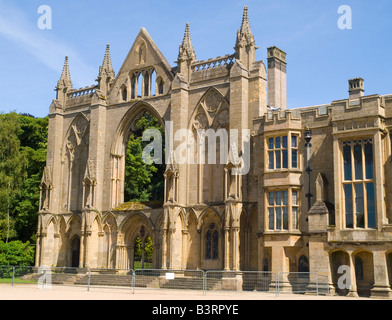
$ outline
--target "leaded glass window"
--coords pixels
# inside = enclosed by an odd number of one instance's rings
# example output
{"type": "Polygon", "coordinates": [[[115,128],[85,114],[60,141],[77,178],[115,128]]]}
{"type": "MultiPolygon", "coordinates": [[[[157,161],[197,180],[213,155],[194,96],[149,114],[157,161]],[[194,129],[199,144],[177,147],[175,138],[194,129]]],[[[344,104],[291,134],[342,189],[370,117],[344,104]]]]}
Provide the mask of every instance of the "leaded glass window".
{"type": "Polygon", "coordinates": [[[285,190],[271,191],[267,193],[267,197],[268,227],[269,230],[281,230],[298,229],[298,210],[299,206],[298,201],[298,191],[289,189],[285,190]],[[291,219],[291,228],[289,228],[289,219],[290,211],[292,216],[291,219]],[[291,192],[291,202],[290,204],[289,197],[291,192]]]}
{"type": "Polygon", "coordinates": [[[272,137],[268,138],[267,143],[268,152],[267,150],[268,164],[268,169],[272,170],[279,169],[289,169],[290,160],[289,158],[289,154],[291,151],[291,168],[298,168],[298,136],[293,134],[294,135],[287,135],[272,137]]]}
{"type": "Polygon", "coordinates": [[[375,192],[373,149],[373,139],[365,139],[363,140],[358,140],[343,142],[343,186],[345,217],[345,224],[346,228],[376,228],[375,192]]]}
{"type": "Polygon", "coordinates": [[[215,224],[210,224],[208,230],[206,234],[206,260],[216,260],[218,259],[219,249],[219,234],[217,229],[216,228],[215,224]]]}

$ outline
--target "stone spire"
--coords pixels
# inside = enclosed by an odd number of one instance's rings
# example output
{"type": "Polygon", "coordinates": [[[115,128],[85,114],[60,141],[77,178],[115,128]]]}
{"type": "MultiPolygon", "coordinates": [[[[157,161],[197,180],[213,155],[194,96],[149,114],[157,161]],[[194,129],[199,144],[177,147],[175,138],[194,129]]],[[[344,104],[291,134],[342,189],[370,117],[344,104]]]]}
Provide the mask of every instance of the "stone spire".
{"type": "Polygon", "coordinates": [[[106,95],[111,88],[112,83],[113,84],[115,77],[115,73],[112,64],[110,54],[110,46],[111,45],[107,44],[105,54],[102,65],[99,69],[99,74],[97,79],[99,88],[102,92],[106,95]]]}
{"type": "Polygon", "coordinates": [[[192,69],[191,71],[191,66],[192,62],[196,61],[196,57],[194,49],[191,40],[189,28],[189,23],[186,23],[185,33],[184,36],[182,44],[180,45],[178,58],[177,62],[178,68],[178,73],[183,75],[186,82],[189,83],[191,75],[192,69]]]}
{"type": "Polygon", "coordinates": [[[72,83],[69,68],[68,61],[68,57],[66,56],[61,76],[59,80],[55,89],[57,91],[56,100],[58,100],[63,107],[65,107],[66,102],[67,94],[71,89],[72,91],[72,83]]]}
{"type": "Polygon", "coordinates": [[[61,87],[63,88],[65,87],[69,89],[72,89],[72,85],[69,68],[68,60],[68,56],[66,56],[62,72],[62,74],[59,80],[57,85],[57,89],[61,87]]]}
{"type": "Polygon", "coordinates": [[[111,45],[107,44],[105,54],[102,65],[99,70],[99,76],[101,76],[104,74],[114,79],[115,77],[115,73],[112,64],[110,54],[110,46],[111,45]]]}
{"type": "Polygon", "coordinates": [[[240,30],[237,31],[237,35],[236,42],[234,49],[235,49],[236,60],[240,61],[245,67],[249,70],[255,61],[255,52],[256,48],[254,37],[251,30],[248,14],[248,9],[245,5],[244,9],[242,21],[240,30]]]}
{"type": "Polygon", "coordinates": [[[244,42],[245,45],[253,45],[255,44],[254,37],[252,33],[249,21],[248,13],[248,9],[247,6],[245,6],[240,30],[237,33],[237,44],[239,44],[239,42],[244,42]]]}
{"type": "Polygon", "coordinates": [[[180,46],[178,59],[179,61],[196,60],[196,57],[194,49],[191,40],[189,27],[189,23],[186,23],[186,27],[184,36],[182,44],[180,46]]]}

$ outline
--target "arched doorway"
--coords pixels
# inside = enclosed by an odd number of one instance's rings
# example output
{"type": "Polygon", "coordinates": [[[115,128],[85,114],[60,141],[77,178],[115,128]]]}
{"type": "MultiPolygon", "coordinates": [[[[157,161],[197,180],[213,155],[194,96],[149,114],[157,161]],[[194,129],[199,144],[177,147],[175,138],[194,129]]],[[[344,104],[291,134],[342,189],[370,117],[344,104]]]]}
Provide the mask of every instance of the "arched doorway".
{"type": "Polygon", "coordinates": [[[80,238],[78,237],[74,237],[71,243],[71,267],[75,268],[79,267],[80,255],[80,238]]]}
{"type": "Polygon", "coordinates": [[[374,284],[374,274],[373,253],[365,251],[361,251],[353,254],[354,260],[355,271],[355,275],[357,291],[358,295],[363,296],[370,296],[370,291],[374,284]]]}
{"type": "Polygon", "coordinates": [[[153,269],[153,243],[151,238],[147,232],[146,234],[146,227],[142,226],[137,237],[135,238],[133,248],[133,270],[144,269],[153,269]]]}
{"type": "Polygon", "coordinates": [[[351,280],[350,279],[350,275],[346,273],[342,267],[347,266],[345,267],[350,267],[350,258],[348,253],[341,250],[330,253],[330,266],[331,270],[332,282],[335,288],[336,293],[339,295],[346,295],[350,292],[348,287],[339,285],[338,286],[340,277],[344,277],[345,281],[340,281],[344,285],[348,285],[347,281],[351,280]]]}

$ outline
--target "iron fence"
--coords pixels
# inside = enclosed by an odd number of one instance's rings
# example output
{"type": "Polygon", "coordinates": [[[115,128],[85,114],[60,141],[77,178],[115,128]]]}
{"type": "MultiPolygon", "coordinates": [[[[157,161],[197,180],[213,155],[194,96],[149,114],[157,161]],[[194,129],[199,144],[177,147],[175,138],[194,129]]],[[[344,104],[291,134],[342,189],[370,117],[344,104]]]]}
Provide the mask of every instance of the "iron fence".
{"type": "Polygon", "coordinates": [[[87,291],[94,287],[111,287],[128,289],[131,293],[135,293],[135,289],[168,289],[201,291],[203,295],[213,291],[271,293],[277,297],[283,293],[329,295],[329,281],[328,276],[317,273],[295,272],[270,272],[254,271],[184,270],[142,269],[135,270],[129,269],[78,268],[62,267],[39,267],[17,266],[0,266],[0,284],[8,284],[12,286],[20,284],[33,284],[41,288],[49,288],[53,285],[68,285],[85,287],[87,291]]]}

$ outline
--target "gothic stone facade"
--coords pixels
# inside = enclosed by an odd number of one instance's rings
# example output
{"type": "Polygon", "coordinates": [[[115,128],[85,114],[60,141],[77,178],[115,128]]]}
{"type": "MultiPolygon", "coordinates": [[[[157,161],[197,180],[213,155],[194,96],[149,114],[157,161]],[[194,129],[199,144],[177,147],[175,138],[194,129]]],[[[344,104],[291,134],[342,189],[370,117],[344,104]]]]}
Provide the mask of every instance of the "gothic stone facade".
{"type": "MultiPolygon", "coordinates": [[[[47,163],[41,185],[36,265],[133,269],[135,238],[151,239],[153,246],[152,268],[185,269],[251,270],[281,272],[311,271],[327,275],[332,288],[336,288],[339,267],[346,264],[351,270],[351,295],[364,290],[376,296],[389,296],[391,292],[392,264],[392,189],[388,182],[392,177],[392,96],[364,95],[364,81],[360,78],[349,80],[349,97],[326,105],[292,109],[286,107],[286,54],[276,47],[268,48],[268,64],[255,60],[256,47],[245,7],[241,27],[236,36],[234,54],[203,61],[197,61],[187,25],[175,67],[170,66],[145,29],[141,29],[118,74],[114,74],[108,45],[96,85],[80,89],[73,89],[67,58],[57,88],[57,96],[50,106],[47,163]],[[142,206],[130,208],[121,205],[124,201],[124,168],[127,143],[136,122],[146,112],[152,113],[163,124],[172,120],[173,133],[180,129],[250,129],[250,169],[247,175],[231,175],[234,165],[229,158],[227,164],[168,164],[165,176],[165,200],[161,207],[142,206]],[[311,133],[311,140],[308,146],[305,137],[311,133]]],[[[180,142],[174,140],[174,149],[180,142]]]]}

